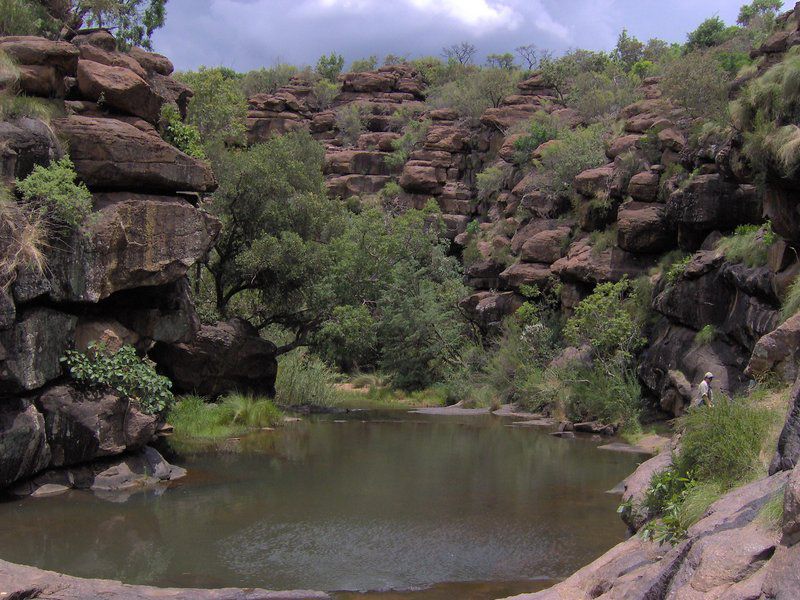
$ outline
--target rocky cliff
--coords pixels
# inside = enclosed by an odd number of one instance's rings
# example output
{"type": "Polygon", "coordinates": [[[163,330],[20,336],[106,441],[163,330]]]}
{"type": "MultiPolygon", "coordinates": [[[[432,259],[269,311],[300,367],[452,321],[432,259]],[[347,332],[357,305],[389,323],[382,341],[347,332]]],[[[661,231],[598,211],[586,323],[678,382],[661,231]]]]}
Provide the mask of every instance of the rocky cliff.
{"type": "MultiPolygon", "coordinates": [[[[177,380],[177,389],[220,390],[219,378],[246,386],[250,381],[229,372],[234,360],[223,348],[219,330],[237,342],[246,341],[258,361],[248,363],[268,391],[274,383],[275,347],[233,323],[201,327],[187,288],[186,271],[207,253],[219,231],[220,223],[197,206],[203,197],[217,186],[210,166],[179,151],[161,138],[157,129],[161,107],[170,103],[183,113],[193,92],[170,77],[173,67],[165,57],[136,49],[119,53],[111,33],[92,30],[64,43],[31,37],[0,37],[0,49],[19,65],[19,90],[29,96],[46,98],[57,115],[52,119],[20,118],[0,122],[0,175],[7,184],[26,177],[36,165],[46,165],[69,152],[79,178],[93,194],[93,213],[83,226],[50,243],[45,250],[46,267],[42,273],[21,266],[0,284],[0,489],[50,468],[74,467],[145,448],[158,428],[157,417],[143,413],[138,406],[112,391],[88,391],[75,386],[64,375],[61,359],[68,348],[86,349],[91,342],[103,342],[113,349],[129,343],[145,356],[157,346],[194,357],[192,378],[177,380]],[[197,339],[207,354],[197,357],[197,339]]],[[[177,474],[151,450],[128,462],[45,476],[38,482],[92,487],[119,486],[131,479],[146,481],[145,472],[165,480],[177,474]]],[[[183,357],[162,359],[166,370],[183,357]]]]}

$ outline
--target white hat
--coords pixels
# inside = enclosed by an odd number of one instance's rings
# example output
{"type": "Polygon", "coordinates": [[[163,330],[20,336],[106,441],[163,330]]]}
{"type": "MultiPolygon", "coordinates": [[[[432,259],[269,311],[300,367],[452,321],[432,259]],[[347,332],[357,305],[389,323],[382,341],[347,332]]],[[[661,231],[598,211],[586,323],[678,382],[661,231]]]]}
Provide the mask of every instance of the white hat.
{"type": "Polygon", "coordinates": [[[713,373],[709,372],[707,372],[704,377],[704,379],[713,379],[714,377],[713,373]]]}

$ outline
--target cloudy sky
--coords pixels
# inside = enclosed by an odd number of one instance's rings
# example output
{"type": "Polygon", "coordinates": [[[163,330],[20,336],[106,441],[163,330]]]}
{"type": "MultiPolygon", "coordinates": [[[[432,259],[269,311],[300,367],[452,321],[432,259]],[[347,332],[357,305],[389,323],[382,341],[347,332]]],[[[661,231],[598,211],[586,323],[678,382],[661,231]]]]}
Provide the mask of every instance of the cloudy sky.
{"type": "Polygon", "coordinates": [[[167,25],[155,35],[155,49],[171,58],[179,69],[223,65],[242,71],[283,62],[312,65],[321,54],[335,51],[345,56],[347,62],[374,54],[381,57],[388,53],[413,56],[439,54],[443,46],[467,40],[477,47],[482,58],[488,53],[512,51],[517,46],[531,43],[557,51],[573,48],[611,49],[622,27],[641,39],[660,37],[669,41],[683,41],[686,34],[706,18],[716,14],[729,23],[734,23],[740,6],[746,0],[168,0],[167,25]]]}

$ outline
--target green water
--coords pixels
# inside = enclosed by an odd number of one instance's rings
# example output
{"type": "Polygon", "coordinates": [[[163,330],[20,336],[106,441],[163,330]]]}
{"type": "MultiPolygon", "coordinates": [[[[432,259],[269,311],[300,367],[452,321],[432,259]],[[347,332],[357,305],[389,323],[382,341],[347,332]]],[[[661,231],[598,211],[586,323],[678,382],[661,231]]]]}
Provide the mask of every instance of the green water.
{"type": "Polygon", "coordinates": [[[0,504],[0,558],[79,576],[120,579],[126,582],[164,586],[297,588],[340,591],[427,590],[421,593],[386,595],[390,598],[488,598],[538,589],[564,577],[625,538],[625,529],[615,513],[618,497],[603,493],[629,474],[643,457],[597,450],[598,441],[557,439],[538,429],[509,427],[507,421],[488,416],[446,417],[392,412],[318,418],[242,439],[239,452],[184,452],[169,457],[191,474],[162,493],[140,493],[123,502],[108,502],[85,492],[0,504]]]}

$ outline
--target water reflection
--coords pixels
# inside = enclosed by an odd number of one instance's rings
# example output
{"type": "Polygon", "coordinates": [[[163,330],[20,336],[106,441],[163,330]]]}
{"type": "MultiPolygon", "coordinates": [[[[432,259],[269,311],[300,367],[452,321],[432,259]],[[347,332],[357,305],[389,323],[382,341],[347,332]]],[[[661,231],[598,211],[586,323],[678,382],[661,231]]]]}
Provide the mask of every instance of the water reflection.
{"type": "Polygon", "coordinates": [[[4,535],[0,537],[0,557],[82,576],[115,578],[134,583],[187,586],[250,586],[336,590],[410,589],[446,582],[503,581],[561,578],[624,538],[624,528],[614,513],[617,498],[603,494],[636,466],[636,456],[597,451],[594,443],[583,440],[558,440],[538,430],[511,428],[493,417],[435,417],[378,413],[352,416],[346,423],[325,419],[293,424],[279,431],[247,436],[238,442],[239,452],[197,453],[178,448],[173,460],[189,469],[190,476],[161,495],[140,493],[122,505],[103,502],[86,493],[0,504],[4,535]]]}

